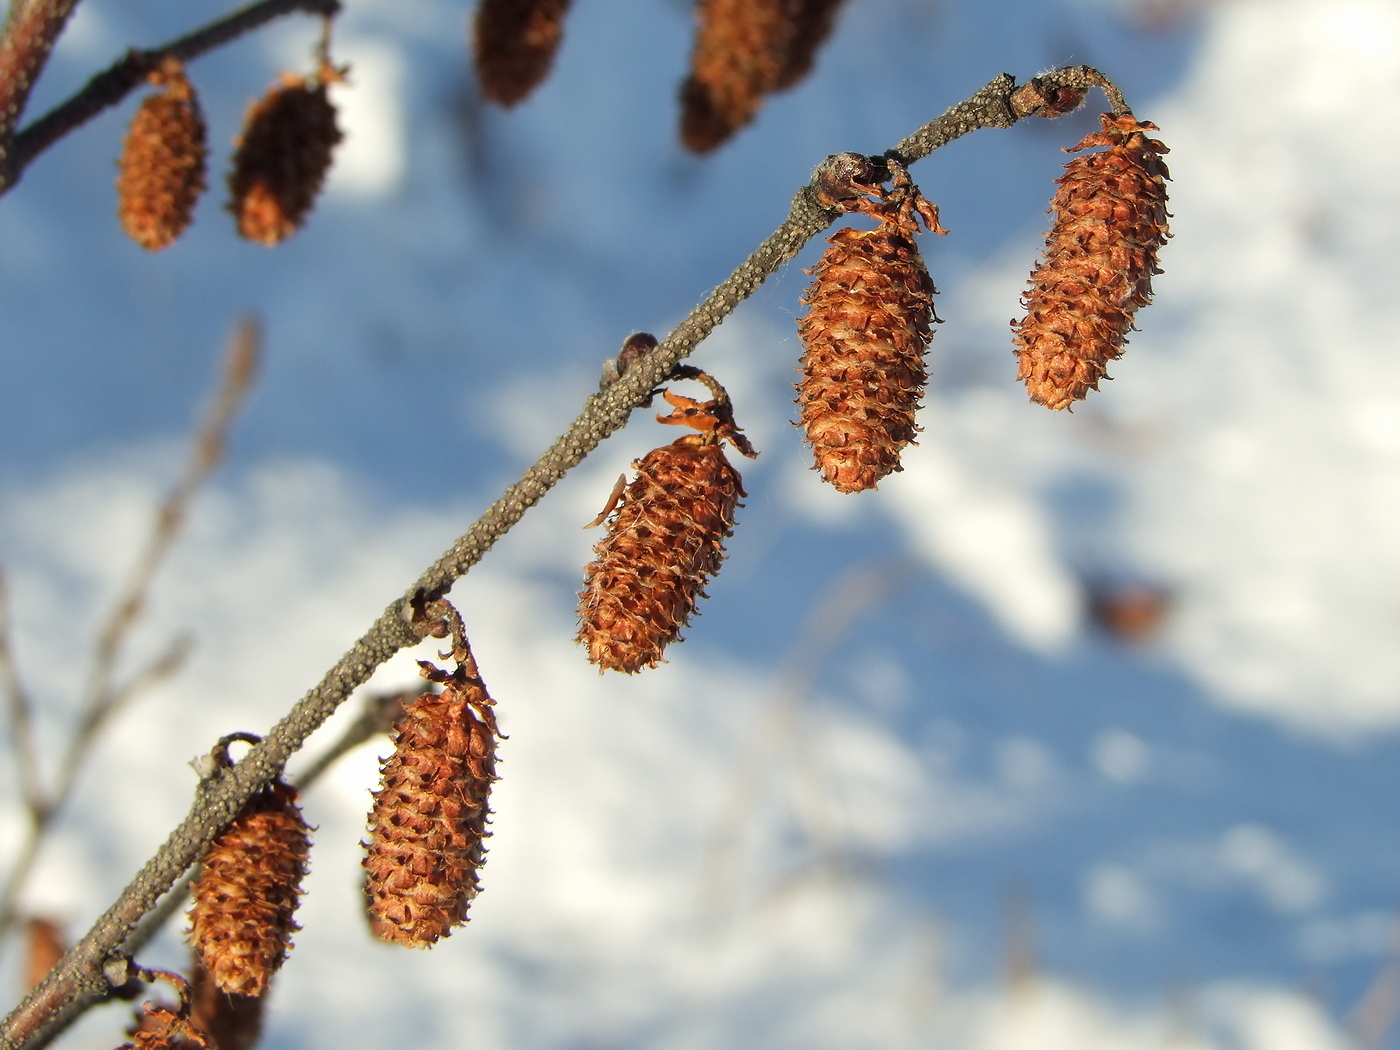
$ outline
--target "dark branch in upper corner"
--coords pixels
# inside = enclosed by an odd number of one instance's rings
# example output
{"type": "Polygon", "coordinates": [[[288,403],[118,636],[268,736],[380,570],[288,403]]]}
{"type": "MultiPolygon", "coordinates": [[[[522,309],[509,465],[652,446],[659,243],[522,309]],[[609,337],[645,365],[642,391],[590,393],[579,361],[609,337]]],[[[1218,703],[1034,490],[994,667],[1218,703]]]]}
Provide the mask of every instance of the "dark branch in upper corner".
{"type": "Polygon", "coordinates": [[[0,173],[0,194],[7,192],[15,185],[30,162],[65,135],[121,101],[141,84],[164,56],[173,56],[185,62],[218,48],[275,19],[299,11],[333,17],[340,9],[340,0],[259,0],[164,45],[144,50],[133,49],[107,69],[95,75],[75,94],[16,133],[8,149],[6,166],[0,173]]]}
{"type": "MultiPolygon", "coordinates": [[[[0,1050],[37,1050],[87,1010],[113,993],[102,968],[214,838],[255,792],[279,775],[288,758],[374,670],[401,649],[419,643],[423,636],[410,613],[414,605],[442,596],[561,479],[607,437],[625,425],[632,410],[646,402],[657,385],[748,296],[842,214],[821,204],[811,183],[797,191],[786,220],[668,336],[631,365],[616,381],[586,399],[581,414],[541,457],[411,586],[405,595],[391,603],[365,633],[238,764],[202,782],[187,817],[91,929],[0,1025],[0,1050]]],[[[1029,93],[1005,73],[901,142],[889,155],[907,164],[968,133],[986,127],[1006,128],[1028,115],[1056,116],[1078,104],[1089,87],[1103,87],[1116,111],[1126,111],[1121,95],[1096,70],[1078,66],[1041,75],[1029,93]]]]}

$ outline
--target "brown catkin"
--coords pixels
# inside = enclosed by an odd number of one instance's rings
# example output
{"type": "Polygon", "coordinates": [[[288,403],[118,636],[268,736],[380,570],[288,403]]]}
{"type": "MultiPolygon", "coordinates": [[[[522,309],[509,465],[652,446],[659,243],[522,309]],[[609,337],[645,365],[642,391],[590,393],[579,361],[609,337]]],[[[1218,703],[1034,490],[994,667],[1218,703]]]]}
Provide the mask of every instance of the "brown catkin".
{"type": "Polygon", "coordinates": [[[396,725],[395,751],[381,766],[381,780],[369,819],[370,838],[364,860],[366,904],[371,926],[381,939],[411,947],[428,947],[467,920],[470,903],[479,891],[478,870],[485,861],[489,794],[495,775],[495,742],[498,735],[493,705],[466,644],[457,649],[458,668],[449,674],[422,662],[425,677],[445,684],[442,694],[424,693],[411,702],[396,725]]]}
{"type": "Polygon", "coordinates": [[[280,84],[249,107],[237,146],[228,183],[231,196],[229,210],[234,214],[241,236],[269,247],[292,235],[304,222],[315,203],[332,160],[332,151],[343,137],[337,125],[336,111],[327,94],[327,83],[339,79],[341,74],[327,65],[314,81],[284,73],[280,84]]]}
{"type": "Polygon", "coordinates": [[[652,451],[634,464],[638,476],[628,485],[609,520],[607,534],[595,547],[595,560],[586,567],[579,609],[581,624],[578,639],[587,647],[589,660],[604,669],[633,673],[658,664],[668,643],[680,640],[680,631],[695,611],[706,581],[717,573],[724,557],[723,540],[732,534],[735,510],[743,493],[740,474],[730,465],[717,441],[706,435],[689,434],[652,451]]]}
{"type": "Polygon", "coordinates": [[[562,38],[564,17],[570,0],[481,0],[474,21],[474,55],[478,79],[483,96],[506,107],[513,106],[524,99],[547,77],[562,38]]]}
{"type": "Polygon", "coordinates": [[[278,780],[254,795],[231,824],[213,842],[204,856],[202,872],[193,889],[189,936],[202,964],[222,991],[244,995],[261,996],[290,948],[290,936],[298,927],[293,918],[309,853],[309,831],[298,807],[296,789],[278,780]]]}
{"type": "Polygon", "coordinates": [[[227,992],[219,988],[209,971],[196,960],[191,977],[191,999],[190,1022],[194,1028],[204,1033],[215,1050],[253,1050],[261,1036],[266,995],[246,995],[227,992]]]}
{"type": "Polygon", "coordinates": [[[794,33],[793,15],[796,0],[700,0],[695,13],[698,21],[690,74],[681,89],[681,138],[686,147],[697,154],[713,150],[754,118],[765,94],[775,89],[788,65],[790,48],[794,33]]]}
{"type": "Polygon", "coordinates": [[[44,917],[33,917],[27,922],[23,985],[25,989],[34,988],[61,959],[68,947],[66,934],[62,925],[55,921],[44,917]]]}
{"type": "Polygon", "coordinates": [[[834,29],[835,21],[844,0],[802,0],[794,16],[794,26],[783,65],[773,89],[782,90],[793,86],[805,78],[812,68],[818,51],[834,29]]]}
{"type": "Polygon", "coordinates": [[[900,469],[900,451],[916,437],[915,417],[927,378],[923,356],[932,334],[934,286],[913,239],[917,229],[911,208],[886,209],[879,228],[870,232],[846,227],[828,238],[830,246],[810,273],[815,277],[803,300],[809,308],[797,325],[805,350],[800,365],[803,375],[797,386],[802,425],[824,478],[841,492],[852,493],[875,487],[881,478],[900,469]]]}
{"type": "Polygon", "coordinates": [[[1104,151],[1081,154],[1066,164],[1051,205],[1055,216],[1041,262],[1031,274],[1030,287],[1023,299],[1027,316],[1012,324],[1021,380],[1025,380],[1031,400],[1053,409],[1067,408],[1106,378],[1107,363],[1120,357],[1136,310],[1151,300],[1151,276],[1161,272],[1156,265],[1158,250],[1168,237],[1165,180],[1170,176],[1160,157],[1168,149],[1144,133],[1157,127],[1128,115],[1102,115],[1102,131],[1087,135],[1071,152],[1104,145],[1104,151]]]}
{"type": "Polygon", "coordinates": [[[117,183],[119,220],[127,233],[142,247],[155,252],[172,244],[190,224],[198,198],[206,187],[206,127],[194,89],[177,58],[166,57],[148,79],[165,90],[145,98],[134,116],[124,142],[117,183]]]}

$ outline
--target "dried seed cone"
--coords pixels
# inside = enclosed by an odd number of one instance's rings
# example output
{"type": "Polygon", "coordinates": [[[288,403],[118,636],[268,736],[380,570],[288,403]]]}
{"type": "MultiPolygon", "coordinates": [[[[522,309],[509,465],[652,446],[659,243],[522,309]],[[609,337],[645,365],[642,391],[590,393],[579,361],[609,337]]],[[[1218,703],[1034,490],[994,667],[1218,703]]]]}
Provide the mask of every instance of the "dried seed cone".
{"type": "Polygon", "coordinates": [[[755,117],[765,94],[775,89],[787,68],[794,32],[794,0],[700,0],[697,9],[698,28],[689,77],[682,86],[681,138],[686,147],[697,153],[712,151],[755,117]]]}
{"type": "Polygon", "coordinates": [[[466,921],[470,903],[479,891],[478,870],[485,861],[489,794],[495,775],[495,741],[498,734],[490,699],[469,654],[450,676],[424,663],[426,676],[446,683],[442,694],[425,693],[409,704],[396,726],[395,752],[382,764],[380,788],[375,794],[365,860],[367,908],[372,928],[381,939],[411,947],[428,947],[466,921]]]}
{"type": "Polygon", "coordinates": [[[297,805],[297,790],[279,780],[260,791],[211,845],[204,858],[202,874],[194,887],[189,936],[201,963],[224,992],[253,996],[262,995],[290,949],[290,936],[298,927],[293,918],[307,864],[310,833],[297,805]]]}
{"type": "Polygon", "coordinates": [[[731,466],[719,445],[698,434],[686,436],[652,451],[634,464],[638,476],[628,486],[608,523],[608,533],[595,547],[595,560],[586,567],[579,609],[581,624],[578,639],[587,647],[589,660],[602,668],[631,673],[659,664],[666,645],[680,639],[680,631],[695,611],[706,581],[717,573],[723,559],[723,540],[732,534],[735,508],[744,494],[739,473],[731,466]]]}
{"type": "Polygon", "coordinates": [[[269,247],[292,235],[303,223],[313,207],[331,164],[333,150],[343,137],[337,125],[336,110],[327,95],[327,83],[340,75],[327,67],[314,82],[284,73],[280,84],[249,108],[233,160],[233,168],[228,180],[231,197],[229,208],[235,216],[241,236],[269,247]]]}
{"type": "Polygon", "coordinates": [[[193,1027],[204,1034],[216,1050],[253,1050],[261,1035],[266,997],[225,992],[218,987],[211,974],[196,961],[191,978],[191,999],[190,1022],[193,1027]]]}
{"type": "Polygon", "coordinates": [[[783,90],[800,82],[810,72],[818,52],[834,29],[835,21],[844,0],[803,0],[794,15],[793,30],[782,70],[772,90],[783,90]]]}
{"type": "Polygon", "coordinates": [[[1028,315],[1012,324],[1021,380],[1025,380],[1031,400],[1053,409],[1067,408],[1106,378],[1107,363],[1120,357],[1136,310],[1151,300],[1151,276],[1161,272],[1156,265],[1158,251],[1167,238],[1167,168],[1159,157],[1168,149],[1144,133],[1157,127],[1127,115],[1104,114],[1101,131],[1086,136],[1072,151],[1104,146],[1104,151],[1080,155],[1067,163],[1052,204],[1055,217],[1042,260],[1030,277],[1030,288],[1022,300],[1028,315]]]}
{"type": "Polygon", "coordinates": [[[570,0],[482,0],[474,20],[474,51],[477,74],[483,96],[507,107],[524,100],[548,75],[563,34],[563,22],[570,0]]]}
{"type": "Polygon", "coordinates": [[[932,298],[936,291],[913,240],[913,223],[891,218],[873,232],[846,228],[829,237],[829,247],[811,272],[815,278],[804,298],[809,310],[797,323],[805,351],[800,366],[804,376],[797,386],[802,425],[824,478],[841,492],[852,493],[875,487],[880,478],[900,469],[900,451],[916,437],[915,417],[927,378],[924,357],[934,316],[932,298]]]}
{"type": "Polygon", "coordinates": [[[117,183],[119,220],[128,234],[141,246],[154,252],[172,244],[191,222],[196,204],[206,185],[206,127],[195,92],[179,61],[168,57],[149,79],[165,89],[146,98],[135,114],[125,139],[117,183]]]}

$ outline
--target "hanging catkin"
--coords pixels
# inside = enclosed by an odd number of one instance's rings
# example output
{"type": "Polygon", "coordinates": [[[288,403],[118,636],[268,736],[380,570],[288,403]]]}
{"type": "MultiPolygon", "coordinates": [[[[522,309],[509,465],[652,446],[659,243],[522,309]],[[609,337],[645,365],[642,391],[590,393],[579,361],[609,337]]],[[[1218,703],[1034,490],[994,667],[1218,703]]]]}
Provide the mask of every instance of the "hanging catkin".
{"type": "Polygon", "coordinates": [[[1030,276],[1030,287],[1022,300],[1028,314],[1013,326],[1020,379],[1025,380],[1031,400],[1053,409],[1062,409],[1083,398],[1106,377],[1107,363],[1120,357],[1136,310],[1151,300],[1151,276],[1161,272],[1156,265],[1158,250],[1168,237],[1165,182],[1169,173],[1160,158],[1168,149],[1144,133],[1157,127],[1127,115],[1102,115],[1102,131],[1088,134],[1070,153],[1103,146],[1102,152],[1084,153],[1067,163],[1051,205],[1055,216],[1041,262],[1030,276]]]}
{"type": "Polygon", "coordinates": [[[935,317],[931,300],[936,291],[914,241],[920,217],[930,230],[943,234],[936,211],[900,169],[894,191],[876,202],[861,196],[843,206],[875,216],[881,225],[874,231],[845,228],[828,238],[830,246],[810,273],[815,277],[803,300],[809,308],[797,325],[805,350],[800,366],[804,376],[797,386],[802,425],[824,479],[842,492],[852,493],[875,487],[880,478],[900,469],[900,451],[916,437],[915,417],[927,378],[924,356],[935,317]]]}
{"type": "Polygon", "coordinates": [[[343,73],[326,62],[313,80],[284,73],[280,83],[248,109],[228,180],[231,197],[228,209],[234,214],[240,234],[249,240],[269,246],[288,238],[302,225],[314,205],[332,161],[333,148],[342,140],[335,109],[328,96],[327,85],[343,78],[343,73]]]}
{"type": "Polygon", "coordinates": [[[470,903],[479,891],[478,870],[485,861],[489,794],[495,775],[495,744],[498,733],[492,700],[482,682],[472,653],[454,615],[454,671],[448,672],[420,660],[423,676],[444,686],[441,694],[424,693],[411,702],[396,725],[395,751],[382,765],[380,783],[369,819],[370,839],[364,861],[366,903],[372,929],[381,939],[411,947],[428,947],[467,920],[470,903]]]}
{"type": "Polygon", "coordinates": [[[117,183],[119,220],[127,233],[141,246],[154,252],[171,245],[190,224],[198,198],[205,188],[206,154],[206,127],[195,92],[178,59],[167,56],[149,76],[150,82],[165,89],[144,99],[134,116],[124,142],[117,183]]]}
{"type": "Polygon", "coordinates": [[[483,96],[506,107],[513,106],[528,96],[548,75],[562,38],[564,17],[570,0],[481,0],[474,19],[474,51],[476,71],[483,96]]]}
{"type": "Polygon", "coordinates": [[[298,927],[293,919],[309,850],[309,831],[297,804],[297,790],[279,780],[261,789],[210,846],[204,858],[202,872],[193,889],[189,936],[202,964],[223,992],[261,996],[290,949],[290,936],[298,927]]]}
{"type": "Polygon", "coordinates": [[[665,399],[677,409],[659,421],[691,426],[700,430],[654,450],[633,464],[638,474],[599,519],[609,515],[607,535],[595,546],[595,560],[587,566],[580,598],[578,640],[586,646],[589,660],[601,668],[631,673],[659,664],[668,643],[680,640],[680,630],[694,613],[706,581],[717,573],[724,557],[723,540],[732,534],[739,499],[745,495],[739,473],[730,465],[719,443],[726,440],[747,457],[757,455],[732,422],[727,397],[715,383],[716,399],[703,404],[665,391],[665,399]]]}
{"type": "Polygon", "coordinates": [[[246,995],[226,992],[220,989],[207,969],[202,966],[196,958],[191,976],[191,1000],[190,1023],[194,1028],[204,1033],[217,1050],[252,1050],[258,1044],[262,1029],[266,995],[246,995]]]}

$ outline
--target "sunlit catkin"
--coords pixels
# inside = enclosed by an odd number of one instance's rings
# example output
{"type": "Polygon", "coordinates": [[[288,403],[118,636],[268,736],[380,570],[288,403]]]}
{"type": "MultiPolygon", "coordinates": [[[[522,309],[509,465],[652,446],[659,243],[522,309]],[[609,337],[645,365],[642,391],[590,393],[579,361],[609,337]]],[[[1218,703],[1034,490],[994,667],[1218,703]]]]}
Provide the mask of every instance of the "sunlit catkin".
{"type": "Polygon", "coordinates": [[[523,100],[547,77],[562,38],[564,17],[570,0],[482,0],[475,15],[473,32],[475,65],[483,96],[506,107],[512,106],[523,100]]]}
{"type": "Polygon", "coordinates": [[[729,463],[719,443],[726,440],[748,457],[756,454],[729,418],[727,398],[701,403],[666,392],[665,397],[677,410],[660,421],[692,426],[700,430],[654,450],[633,464],[637,475],[607,512],[607,534],[595,547],[595,560],[587,566],[580,598],[578,640],[586,646],[589,660],[603,669],[632,673],[658,664],[668,643],[680,640],[680,630],[692,616],[707,580],[718,572],[724,557],[723,541],[732,533],[739,499],[745,495],[740,475],[729,463]]]}
{"type": "Polygon", "coordinates": [[[1088,134],[1071,152],[1103,146],[1103,151],[1082,154],[1067,163],[1052,203],[1054,220],[1041,262],[1031,274],[1030,287],[1022,299],[1028,314],[1012,326],[1020,377],[1026,384],[1031,400],[1054,410],[1069,407],[1105,379],[1107,363],[1120,357],[1136,310],[1151,300],[1151,277],[1159,272],[1156,253],[1168,237],[1165,182],[1169,173],[1160,158],[1168,149],[1145,134],[1157,127],[1128,115],[1102,115],[1102,131],[1088,134]]]}
{"type": "Polygon", "coordinates": [[[289,785],[277,780],[254,795],[233,822],[212,842],[203,860],[202,872],[193,889],[189,936],[202,964],[223,992],[260,996],[289,951],[291,934],[298,928],[293,918],[307,864],[310,834],[297,804],[297,791],[289,785]]]}
{"type": "Polygon", "coordinates": [[[470,904],[479,891],[478,871],[485,860],[489,793],[495,778],[495,746],[498,733],[491,700],[465,638],[455,639],[456,667],[451,673],[421,661],[424,677],[443,685],[442,694],[424,693],[411,702],[395,726],[395,752],[382,764],[380,784],[369,819],[370,838],[364,860],[366,903],[372,929],[383,940],[411,947],[428,947],[466,921],[470,904]]]}
{"type": "Polygon", "coordinates": [[[803,375],[797,386],[800,421],[824,479],[842,492],[852,493],[875,487],[880,479],[899,469],[902,449],[916,438],[915,418],[927,378],[924,357],[935,318],[932,299],[936,291],[915,244],[919,218],[931,229],[942,234],[935,209],[902,174],[891,195],[873,203],[864,197],[850,206],[874,215],[881,225],[873,231],[844,228],[828,238],[830,246],[811,272],[813,281],[803,300],[809,308],[797,323],[805,351],[800,364],[803,375]]]}
{"type": "Polygon", "coordinates": [[[194,89],[179,60],[167,56],[148,79],[163,90],[144,99],[132,120],[124,142],[117,183],[119,220],[127,233],[141,246],[154,252],[171,245],[190,224],[198,198],[206,186],[206,127],[194,89]]]}
{"type": "Polygon", "coordinates": [[[327,85],[342,78],[342,73],[326,64],[313,80],[283,73],[280,84],[248,109],[228,180],[231,198],[229,208],[235,216],[240,234],[249,240],[269,246],[288,238],[301,226],[312,209],[331,164],[334,147],[342,140],[335,109],[328,96],[327,85]]]}

